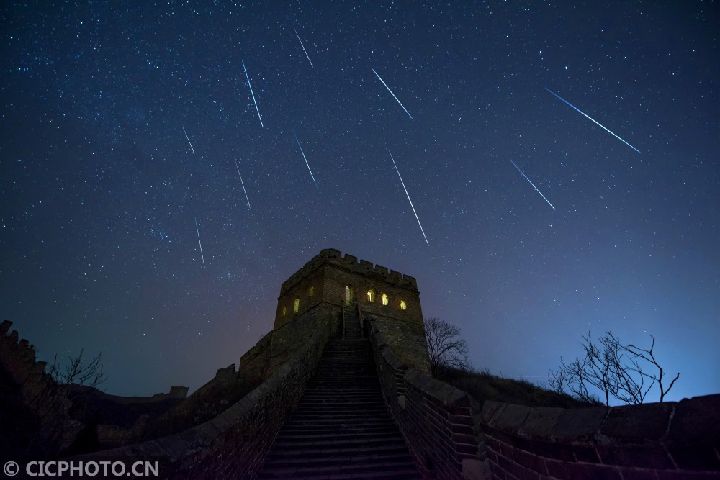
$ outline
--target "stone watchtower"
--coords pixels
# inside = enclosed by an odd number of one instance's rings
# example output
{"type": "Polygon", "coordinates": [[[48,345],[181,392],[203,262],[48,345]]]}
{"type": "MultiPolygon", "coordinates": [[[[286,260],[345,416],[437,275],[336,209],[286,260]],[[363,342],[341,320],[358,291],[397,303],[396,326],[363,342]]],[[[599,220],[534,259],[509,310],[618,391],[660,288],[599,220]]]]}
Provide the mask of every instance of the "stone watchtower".
{"type": "Polygon", "coordinates": [[[330,319],[330,327],[337,336],[349,335],[357,329],[361,335],[367,331],[370,321],[396,352],[400,360],[427,372],[428,364],[424,335],[423,318],[416,280],[412,277],[355,257],[349,254],[344,255],[336,249],[324,249],[284,282],[279,295],[274,324],[274,331],[280,331],[297,319],[312,315],[330,319]]]}

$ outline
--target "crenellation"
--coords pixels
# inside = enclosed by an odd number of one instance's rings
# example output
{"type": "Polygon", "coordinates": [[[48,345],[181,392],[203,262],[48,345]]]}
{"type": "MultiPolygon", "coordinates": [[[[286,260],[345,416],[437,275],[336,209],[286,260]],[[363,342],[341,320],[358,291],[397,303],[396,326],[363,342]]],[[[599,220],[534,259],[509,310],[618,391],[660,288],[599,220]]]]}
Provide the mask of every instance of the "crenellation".
{"type": "Polygon", "coordinates": [[[351,273],[367,276],[394,286],[417,291],[417,283],[414,277],[392,270],[386,267],[357,257],[348,253],[343,253],[335,249],[325,249],[315,256],[287,279],[282,283],[280,298],[305,280],[315,271],[325,265],[333,265],[347,270],[351,273]]]}
{"type": "Polygon", "coordinates": [[[389,268],[385,267],[378,264],[375,267],[374,272],[382,276],[387,276],[389,272],[389,268]]]}
{"type": "Polygon", "coordinates": [[[388,278],[391,283],[400,284],[400,283],[402,279],[402,274],[399,272],[390,269],[389,273],[388,278]]]}

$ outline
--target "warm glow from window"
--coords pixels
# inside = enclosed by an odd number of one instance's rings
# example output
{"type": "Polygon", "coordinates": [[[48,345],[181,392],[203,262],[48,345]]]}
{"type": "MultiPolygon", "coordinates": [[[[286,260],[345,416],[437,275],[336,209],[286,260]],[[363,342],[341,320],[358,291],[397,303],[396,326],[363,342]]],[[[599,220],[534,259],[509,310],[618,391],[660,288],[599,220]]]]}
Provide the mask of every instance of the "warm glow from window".
{"type": "Polygon", "coordinates": [[[382,305],[388,305],[389,301],[388,299],[388,295],[384,293],[381,295],[381,299],[382,305]]]}
{"type": "Polygon", "coordinates": [[[346,285],[345,288],[345,303],[346,305],[350,305],[352,301],[352,291],[350,287],[346,285]]]}
{"type": "Polygon", "coordinates": [[[375,301],[375,293],[373,290],[369,290],[368,292],[367,290],[367,296],[368,302],[372,302],[371,303],[375,301]]]}
{"type": "Polygon", "coordinates": [[[286,316],[287,312],[287,308],[288,307],[284,306],[282,308],[282,316],[286,316]]]}
{"type": "Polygon", "coordinates": [[[300,299],[298,298],[296,298],[293,303],[293,311],[294,313],[298,313],[299,312],[300,304],[300,299]]]}
{"type": "Polygon", "coordinates": [[[406,310],[407,308],[406,302],[403,300],[401,300],[399,305],[401,310],[406,310]]]}
{"type": "Polygon", "coordinates": [[[308,290],[308,296],[312,297],[314,294],[314,286],[310,286],[308,290]]]}

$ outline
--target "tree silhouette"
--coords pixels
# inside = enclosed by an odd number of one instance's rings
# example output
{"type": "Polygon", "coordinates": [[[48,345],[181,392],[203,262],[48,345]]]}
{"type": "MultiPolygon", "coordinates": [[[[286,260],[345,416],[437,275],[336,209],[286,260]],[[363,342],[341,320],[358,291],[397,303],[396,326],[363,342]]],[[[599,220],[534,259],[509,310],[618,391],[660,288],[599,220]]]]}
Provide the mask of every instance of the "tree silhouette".
{"type": "Polygon", "coordinates": [[[425,332],[431,369],[434,375],[442,367],[448,368],[469,369],[469,362],[467,358],[467,344],[460,336],[460,329],[454,325],[435,317],[424,319],[425,332]]]}
{"type": "Polygon", "coordinates": [[[557,370],[550,370],[548,383],[551,389],[561,393],[567,393],[583,401],[597,402],[592,390],[600,392],[606,405],[610,405],[610,399],[613,398],[627,404],[639,404],[644,403],[653,386],[657,384],[660,392],[659,402],[663,402],[667,394],[679,378],[678,372],[667,386],[665,371],[654,355],[655,338],[651,335],[652,341],[651,346],[645,349],[631,344],[623,344],[611,331],[608,331],[595,342],[589,333],[582,337],[583,355],[567,364],[561,357],[561,363],[557,370]]]}

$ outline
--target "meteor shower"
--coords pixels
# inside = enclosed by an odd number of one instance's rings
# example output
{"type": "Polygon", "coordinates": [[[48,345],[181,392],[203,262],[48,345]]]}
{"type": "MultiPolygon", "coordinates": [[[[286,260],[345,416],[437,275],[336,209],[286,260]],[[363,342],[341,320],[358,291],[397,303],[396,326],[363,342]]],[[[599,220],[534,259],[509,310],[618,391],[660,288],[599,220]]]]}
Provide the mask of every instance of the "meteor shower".
{"type": "Polygon", "coordinates": [[[26,2],[5,0],[0,7],[0,477],[226,479],[621,480],[720,480],[720,1],[573,1],[215,0],[26,2]]]}

